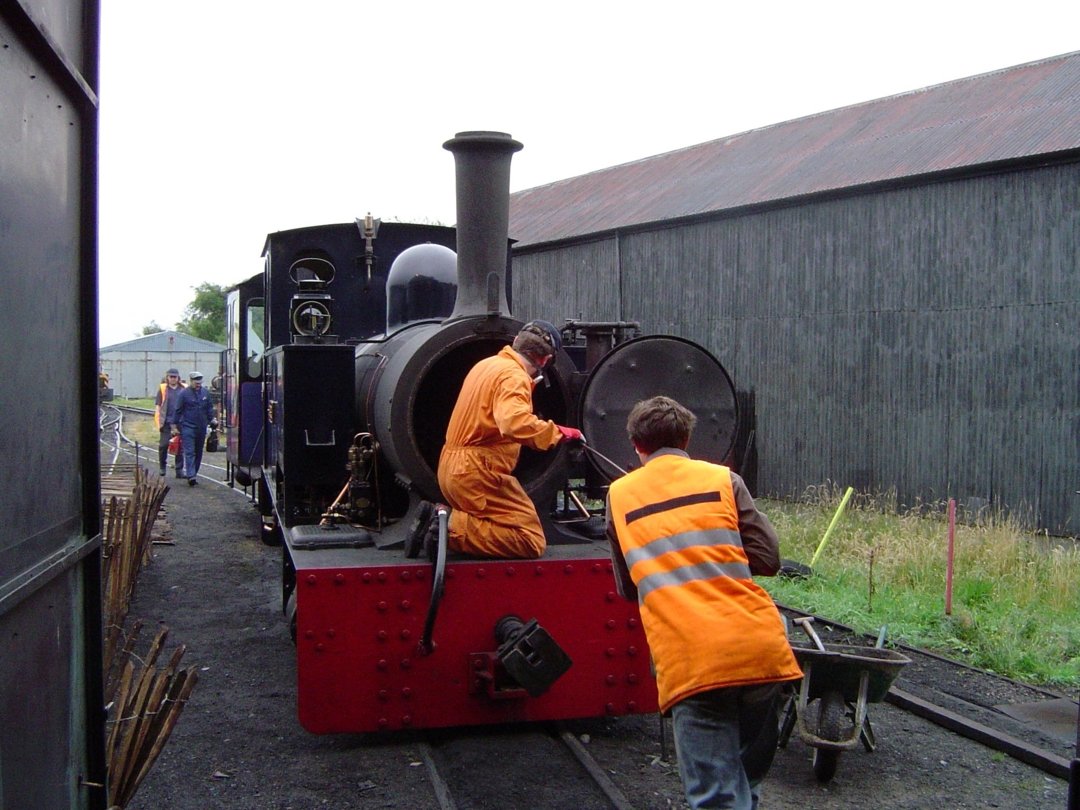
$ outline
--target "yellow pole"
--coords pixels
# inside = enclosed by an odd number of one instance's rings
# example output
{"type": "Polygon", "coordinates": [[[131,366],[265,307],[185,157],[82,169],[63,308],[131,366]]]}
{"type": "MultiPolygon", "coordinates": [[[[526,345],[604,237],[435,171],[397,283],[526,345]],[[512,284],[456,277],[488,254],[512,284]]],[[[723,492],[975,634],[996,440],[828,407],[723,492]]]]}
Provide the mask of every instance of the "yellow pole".
{"type": "Polygon", "coordinates": [[[853,488],[849,486],[837,510],[813,556],[810,564],[811,568],[815,565],[831,534],[844,511],[849,499],[853,492],[853,488]]]}

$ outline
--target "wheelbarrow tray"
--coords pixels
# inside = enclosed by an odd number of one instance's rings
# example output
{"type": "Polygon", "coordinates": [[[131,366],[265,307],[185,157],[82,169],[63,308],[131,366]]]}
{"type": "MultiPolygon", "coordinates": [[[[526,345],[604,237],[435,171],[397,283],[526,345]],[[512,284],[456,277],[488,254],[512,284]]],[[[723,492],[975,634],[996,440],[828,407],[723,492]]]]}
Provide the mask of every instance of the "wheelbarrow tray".
{"type": "Polygon", "coordinates": [[[874,703],[883,701],[900,670],[910,662],[909,658],[893,650],[863,646],[826,644],[824,651],[802,641],[792,642],[791,646],[797,660],[809,679],[806,700],[810,701],[820,697],[827,691],[840,690],[847,702],[853,703],[859,700],[861,674],[867,673],[865,703],[874,703]]]}

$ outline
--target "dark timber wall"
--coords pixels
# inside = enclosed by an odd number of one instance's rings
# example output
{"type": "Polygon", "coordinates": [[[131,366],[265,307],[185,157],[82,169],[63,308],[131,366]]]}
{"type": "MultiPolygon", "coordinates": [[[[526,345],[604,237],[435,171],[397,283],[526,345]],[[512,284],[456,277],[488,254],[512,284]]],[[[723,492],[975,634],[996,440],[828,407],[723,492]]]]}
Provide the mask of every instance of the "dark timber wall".
{"type": "Polygon", "coordinates": [[[62,808],[66,810],[103,810],[106,805],[102,668],[100,503],[97,402],[97,131],[98,3],[94,0],[0,0],[0,275],[4,287],[0,315],[0,517],[0,808],[62,808]]]}
{"type": "Polygon", "coordinates": [[[514,252],[515,316],[639,320],[645,332],[677,333],[709,348],[756,403],[759,494],[786,497],[827,481],[869,492],[895,491],[901,506],[956,497],[962,506],[986,503],[1055,533],[1080,534],[1080,349],[1080,162],[895,188],[617,234],[571,245],[531,246],[514,252]]]}

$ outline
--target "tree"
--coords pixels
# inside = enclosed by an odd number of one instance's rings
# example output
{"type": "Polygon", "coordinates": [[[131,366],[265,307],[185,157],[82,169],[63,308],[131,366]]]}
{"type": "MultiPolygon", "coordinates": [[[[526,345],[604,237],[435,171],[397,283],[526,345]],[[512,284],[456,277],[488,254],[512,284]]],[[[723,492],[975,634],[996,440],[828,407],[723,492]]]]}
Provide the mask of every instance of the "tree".
{"type": "Polygon", "coordinates": [[[226,343],[225,306],[227,288],[206,282],[196,286],[194,300],[186,307],[184,319],[175,325],[176,330],[185,334],[222,344],[226,343]]]}
{"type": "Polygon", "coordinates": [[[165,331],[156,321],[152,320],[150,323],[144,326],[137,336],[143,336],[155,334],[165,331]]]}

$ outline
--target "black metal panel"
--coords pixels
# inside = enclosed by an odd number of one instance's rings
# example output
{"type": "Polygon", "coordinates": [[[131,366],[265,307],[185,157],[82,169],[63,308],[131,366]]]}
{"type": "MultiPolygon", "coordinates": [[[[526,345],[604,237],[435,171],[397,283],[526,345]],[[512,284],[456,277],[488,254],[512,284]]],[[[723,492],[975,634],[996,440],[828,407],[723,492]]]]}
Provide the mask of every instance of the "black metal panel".
{"type": "Polygon", "coordinates": [[[73,0],[50,0],[29,4],[0,1],[0,211],[0,265],[4,270],[5,306],[0,314],[0,373],[5,381],[0,422],[0,510],[5,516],[0,552],[0,807],[103,807],[105,777],[101,680],[100,573],[96,395],[97,391],[96,200],[98,3],[73,0]]]}
{"type": "Polygon", "coordinates": [[[290,345],[272,349],[269,355],[271,388],[268,401],[271,415],[269,458],[274,461],[276,481],[282,488],[283,501],[278,502],[278,512],[287,527],[317,520],[321,511],[328,507],[347,478],[347,452],[355,431],[354,406],[353,347],[341,345],[290,345]]]}
{"type": "Polygon", "coordinates": [[[79,572],[70,568],[29,595],[13,613],[6,614],[0,622],[0,631],[4,635],[0,660],[0,749],[3,771],[0,797],[5,808],[70,807],[85,756],[80,739],[73,739],[69,733],[73,710],[69,696],[82,695],[81,670],[70,665],[81,658],[82,633],[71,605],[79,595],[79,572]]]}
{"type": "Polygon", "coordinates": [[[6,306],[0,317],[0,367],[7,391],[20,397],[0,411],[0,480],[23,484],[0,487],[0,513],[5,514],[5,530],[0,537],[0,571],[10,575],[26,569],[65,544],[70,537],[65,524],[82,511],[79,459],[80,311],[80,200],[68,191],[80,188],[81,157],[77,110],[47,100],[61,93],[7,28],[0,28],[0,68],[3,72],[5,114],[0,117],[0,240],[0,264],[3,268],[6,306]],[[33,403],[34,423],[59,428],[45,432],[27,429],[27,404],[33,403]]]}

